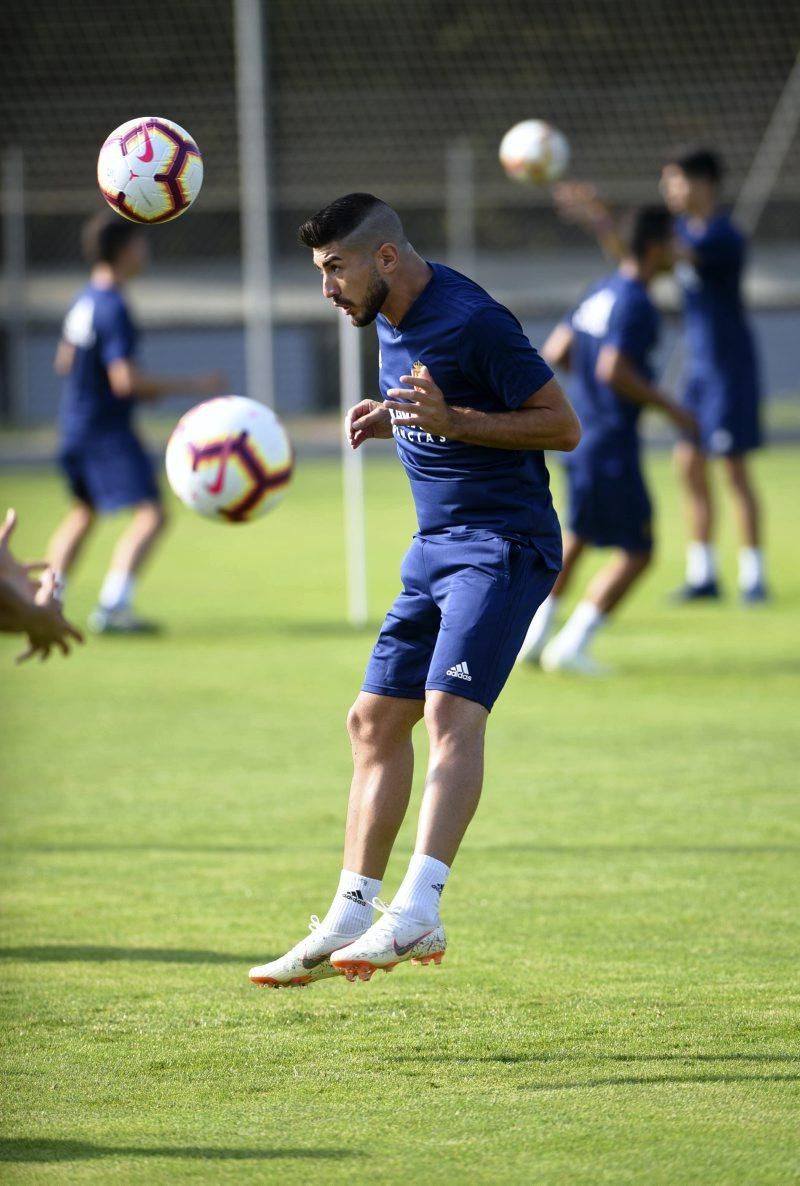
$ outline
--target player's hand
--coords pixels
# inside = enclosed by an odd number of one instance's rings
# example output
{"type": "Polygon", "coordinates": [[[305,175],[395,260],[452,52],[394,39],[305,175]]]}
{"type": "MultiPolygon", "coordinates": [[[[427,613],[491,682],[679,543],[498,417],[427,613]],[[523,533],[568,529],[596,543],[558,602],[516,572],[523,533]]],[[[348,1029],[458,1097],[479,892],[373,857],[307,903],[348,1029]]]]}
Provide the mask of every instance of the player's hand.
{"type": "Polygon", "coordinates": [[[194,382],[195,390],[198,395],[205,395],[212,396],[224,394],[228,387],[227,377],[221,372],[209,372],[199,374],[195,377],[194,382]]]}
{"type": "Polygon", "coordinates": [[[670,413],[670,419],[680,434],[693,441],[698,441],[700,436],[699,424],[694,414],[690,411],[679,404],[675,403],[671,406],[670,413]]]}
{"type": "Polygon", "coordinates": [[[384,406],[393,413],[393,419],[396,424],[441,436],[454,437],[455,414],[447,403],[441,390],[433,380],[427,367],[421,366],[417,375],[402,375],[399,381],[409,387],[389,389],[384,406]]]}
{"type": "Polygon", "coordinates": [[[345,419],[345,433],[351,448],[355,450],[370,438],[390,439],[392,435],[391,416],[383,402],[366,399],[361,401],[347,412],[345,419]]]}
{"type": "Polygon", "coordinates": [[[609,208],[600,197],[594,186],[587,182],[575,181],[563,181],[553,188],[553,199],[558,212],[564,221],[570,222],[594,231],[611,219],[609,208]]]}
{"type": "Polygon", "coordinates": [[[28,564],[19,563],[12,554],[10,548],[10,541],[17,524],[16,512],[10,508],[0,529],[0,576],[13,587],[19,594],[27,599],[33,599],[39,587],[39,583],[32,575],[44,569],[48,566],[45,561],[28,564]]]}
{"type": "Polygon", "coordinates": [[[28,638],[28,648],[17,656],[17,662],[22,663],[37,655],[43,660],[47,659],[53,646],[57,647],[65,656],[70,655],[70,642],[84,643],[83,635],[63,616],[63,608],[57,594],[55,573],[49,567],[44,573],[35,597],[25,628],[28,638]]]}

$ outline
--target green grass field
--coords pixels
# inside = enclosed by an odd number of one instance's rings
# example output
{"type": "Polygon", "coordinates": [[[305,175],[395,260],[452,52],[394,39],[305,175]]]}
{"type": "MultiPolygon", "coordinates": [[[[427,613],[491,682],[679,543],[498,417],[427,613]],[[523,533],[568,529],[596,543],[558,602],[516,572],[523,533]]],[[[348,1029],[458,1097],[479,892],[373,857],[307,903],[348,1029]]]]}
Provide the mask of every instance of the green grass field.
{"type": "MultiPolygon", "coordinates": [[[[450,949],[441,969],[402,967],[365,985],[332,980],[297,992],[252,989],[246,970],[298,940],[312,911],[324,913],[337,875],[350,758],[342,721],[362,675],[374,629],[355,634],[342,625],[344,606],[339,471],[331,462],[301,464],[292,494],[273,516],[250,527],[218,527],[176,510],[170,540],[142,588],[140,607],[167,624],[162,640],[93,640],[71,660],[14,668],[15,639],[0,643],[4,785],[2,985],[4,1065],[1,1180],[13,1183],[403,1182],[713,1184],[800,1182],[798,996],[800,569],[796,541],[800,472],[797,452],[776,450],[758,462],[768,506],[773,605],[748,611],[729,598],[719,607],[668,608],[664,595],[681,577],[682,531],[666,457],[651,461],[663,535],[659,564],[596,650],[617,672],[597,682],[516,671],[492,718],[485,795],[444,897],[450,949]]],[[[413,526],[409,497],[399,466],[377,461],[368,470],[371,603],[376,620],[396,590],[398,562],[413,526]]],[[[59,484],[38,472],[0,477],[0,501],[19,511],[18,552],[37,557],[64,503],[59,484]]],[[[72,614],[86,620],[117,524],[101,528],[69,593],[72,614]]],[[[411,815],[386,878],[390,896],[412,846],[411,815]]],[[[730,526],[722,536],[726,584],[733,591],[735,558],[730,526]]]]}

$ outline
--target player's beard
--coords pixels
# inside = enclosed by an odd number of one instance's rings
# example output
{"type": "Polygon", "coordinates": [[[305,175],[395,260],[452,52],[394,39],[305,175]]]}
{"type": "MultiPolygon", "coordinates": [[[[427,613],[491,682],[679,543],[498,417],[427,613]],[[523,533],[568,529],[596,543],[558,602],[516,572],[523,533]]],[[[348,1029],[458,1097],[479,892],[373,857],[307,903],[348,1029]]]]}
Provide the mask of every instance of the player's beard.
{"type": "Polygon", "coordinates": [[[389,294],[389,287],[385,279],[380,277],[373,263],[367,289],[359,313],[351,315],[351,323],[358,328],[369,326],[376,318],[384,304],[389,294]]]}

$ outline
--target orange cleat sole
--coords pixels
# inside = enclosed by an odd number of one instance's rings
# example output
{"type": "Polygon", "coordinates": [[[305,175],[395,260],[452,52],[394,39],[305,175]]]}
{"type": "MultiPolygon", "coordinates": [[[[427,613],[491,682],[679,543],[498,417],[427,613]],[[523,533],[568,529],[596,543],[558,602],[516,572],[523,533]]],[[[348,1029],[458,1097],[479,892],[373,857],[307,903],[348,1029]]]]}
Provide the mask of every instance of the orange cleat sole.
{"type": "MultiPolygon", "coordinates": [[[[350,983],[360,980],[365,982],[370,980],[373,974],[377,971],[391,972],[402,961],[396,961],[386,965],[375,965],[368,961],[360,960],[331,961],[350,983]]],[[[432,953],[418,958],[412,958],[410,962],[415,965],[441,964],[445,951],[432,953]]]]}
{"type": "Polygon", "coordinates": [[[412,958],[410,962],[414,965],[419,966],[426,966],[431,963],[437,966],[440,965],[444,957],[445,951],[440,951],[418,958],[412,958]]]}

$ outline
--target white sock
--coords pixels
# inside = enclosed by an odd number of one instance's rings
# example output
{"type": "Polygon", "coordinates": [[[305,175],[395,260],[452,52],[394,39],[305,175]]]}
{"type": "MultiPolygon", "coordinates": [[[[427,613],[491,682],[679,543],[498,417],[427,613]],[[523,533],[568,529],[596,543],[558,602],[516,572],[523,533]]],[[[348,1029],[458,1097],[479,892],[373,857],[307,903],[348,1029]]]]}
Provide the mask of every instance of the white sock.
{"type": "Polygon", "coordinates": [[[55,595],[58,600],[63,603],[65,598],[67,583],[66,575],[62,571],[54,570],[54,575],[55,595]]]}
{"type": "Polygon", "coordinates": [[[372,900],[380,891],[382,880],[372,879],[347,870],[342,870],[337,890],[332,903],[321,925],[322,929],[342,934],[357,936],[362,934],[372,924],[373,916],[372,900]]]}
{"type": "Polygon", "coordinates": [[[572,614],[558,636],[560,648],[569,653],[579,653],[585,650],[594,635],[606,621],[606,616],[590,601],[581,601],[575,608],[572,614]]]}
{"type": "Polygon", "coordinates": [[[695,541],[690,541],[687,548],[686,580],[689,585],[695,587],[704,585],[716,579],[717,569],[715,551],[711,545],[695,541]]]}
{"type": "Polygon", "coordinates": [[[739,585],[741,590],[748,591],[764,583],[764,560],[762,551],[758,548],[744,547],[739,550],[739,585]]]}
{"type": "Polygon", "coordinates": [[[392,909],[400,912],[423,924],[438,922],[440,899],[449,876],[450,868],[442,862],[427,855],[415,853],[412,857],[406,874],[391,903],[392,909]]]}
{"type": "Polygon", "coordinates": [[[99,605],[106,610],[111,610],[129,606],[132,600],[135,586],[135,578],[130,574],[124,571],[110,570],[103,581],[99,597],[99,605]]]}
{"type": "Polygon", "coordinates": [[[552,630],[558,609],[559,599],[551,594],[542,602],[533,618],[520,651],[519,659],[533,658],[538,657],[552,630]]]}

